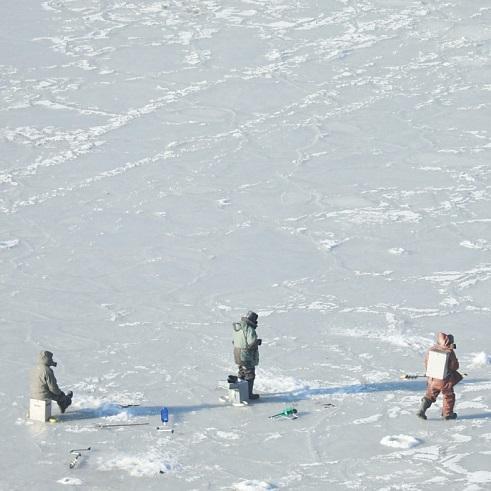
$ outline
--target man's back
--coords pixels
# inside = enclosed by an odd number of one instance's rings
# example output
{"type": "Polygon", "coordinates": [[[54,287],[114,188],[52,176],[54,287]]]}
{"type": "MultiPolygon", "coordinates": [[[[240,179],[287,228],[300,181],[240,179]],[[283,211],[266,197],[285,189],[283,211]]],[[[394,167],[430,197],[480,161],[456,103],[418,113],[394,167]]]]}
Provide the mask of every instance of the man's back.
{"type": "Polygon", "coordinates": [[[34,399],[53,399],[61,394],[61,390],[59,389],[55,375],[49,365],[53,363],[52,358],[52,354],[49,352],[41,352],[36,366],[31,370],[30,379],[30,397],[34,399]]]}

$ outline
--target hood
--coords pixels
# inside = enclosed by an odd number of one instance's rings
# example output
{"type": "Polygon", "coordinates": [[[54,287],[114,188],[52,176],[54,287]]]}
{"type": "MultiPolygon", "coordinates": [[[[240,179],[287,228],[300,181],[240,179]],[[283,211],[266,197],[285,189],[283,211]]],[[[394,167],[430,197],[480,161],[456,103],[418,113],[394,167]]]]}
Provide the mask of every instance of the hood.
{"type": "Polygon", "coordinates": [[[48,366],[52,366],[56,367],[57,363],[53,361],[53,353],[49,351],[41,351],[39,354],[39,363],[48,366]]]}
{"type": "Polygon", "coordinates": [[[439,346],[446,349],[453,349],[454,340],[453,335],[444,333],[440,331],[437,335],[437,342],[438,346],[439,346]]]}

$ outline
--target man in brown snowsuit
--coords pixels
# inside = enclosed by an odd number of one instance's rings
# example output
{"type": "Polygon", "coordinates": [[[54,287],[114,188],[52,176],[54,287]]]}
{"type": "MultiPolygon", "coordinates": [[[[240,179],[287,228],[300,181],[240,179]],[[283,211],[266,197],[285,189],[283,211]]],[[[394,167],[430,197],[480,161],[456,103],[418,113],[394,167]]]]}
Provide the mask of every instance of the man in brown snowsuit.
{"type": "Polygon", "coordinates": [[[437,344],[430,348],[426,354],[425,359],[425,368],[427,368],[429,355],[430,351],[434,351],[448,354],[447,369],[447,376],[443,379],[439,379],[428,377],[426,395],[422,398],[420,407],[417,416],[423,419],[427,419],[425,412],[436,400],[439,394],[442,393],[443,399],[442,415],[445,420],[457,419],[457,414],[453,411],[455,403],[455,395],[453,387],[463,379],[462,375],[457,371],[459,367],[459,363],[454,351],[455,347],[453,335],[440,332],[437,336],[437,344]]]}

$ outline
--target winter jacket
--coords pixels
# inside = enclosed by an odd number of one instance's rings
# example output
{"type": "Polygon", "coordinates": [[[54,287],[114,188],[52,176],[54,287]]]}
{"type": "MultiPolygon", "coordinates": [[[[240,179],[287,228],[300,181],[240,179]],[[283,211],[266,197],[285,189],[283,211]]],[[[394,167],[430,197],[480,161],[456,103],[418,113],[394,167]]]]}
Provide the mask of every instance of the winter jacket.
{"type": "Polygon", "coordinates": [[[255,327],[254,327],[243,318],[241,321],[233,324],[233,334],[234,356],[235,363],[240,366],[256,367],[259,363],[258,340],[255,327]]]}
{"type": "Polygon", "coordinates": [[[58,400],[60,396],[65,395],[58,386],[56,378],[50,366],[56,366],[53,360],[53,354],[48,351],[41,351],[39,355],[37,366],[31,371],[30,386],[30,397],[34,399],[44,400],[45,399],[58,400]]]}
{"type": "MultiPolygon", "coordinates": [[[[459,363],[457,358],[453,349],[453,337],[450,336],[440,331],[437,336],[437,344],[430,348],[426,354],[425,359],[425,368],[427,367],[430,350],[443,353],[449,353],[448,366],[448,376],[443,380],[444,384],[450,384],[451,386],[455,385],[462,380],[461,374],[457,371],[459,367],[459,363]]],[[[431,379],[430,377],[429,382],[434,380],[438,379],[431,379]]]]}

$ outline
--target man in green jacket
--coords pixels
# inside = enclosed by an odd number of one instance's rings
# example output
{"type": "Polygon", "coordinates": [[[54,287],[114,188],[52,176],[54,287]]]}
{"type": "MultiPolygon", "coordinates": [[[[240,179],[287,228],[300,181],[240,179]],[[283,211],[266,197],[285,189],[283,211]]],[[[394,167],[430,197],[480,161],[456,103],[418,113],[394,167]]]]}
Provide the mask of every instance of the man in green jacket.
{"type": "Polygon", "coordinates": [[[243,380],[248,380],[249,399],[258,399],[259,395],[253,393],[253,389],[255,376],[255,368],[259,363],[259,355],[258,346],[262,344],[262,339],[258,339],[256,331],[257,325],[258,314],[250,310],[245,316],[241,318],[240,322],[233,323],[233,334],[234,356],[235,363],[238,365],[238,377],[243,380]]]}
{"type": "Polygon", "coordinates": [[[65,394],[58,386],[56,378],[51,367],[56,367],[57,363],[53,361],[53,353],[46,351],[42,351],[39,353],[37,366],[31,371],[30,388],[30,396],[32,399],[45,400],[47,399],[56,401],[60,409],[61,413],[64,413],[67,407],[71,405],[73,393],[71,390],[65,394]]]}

